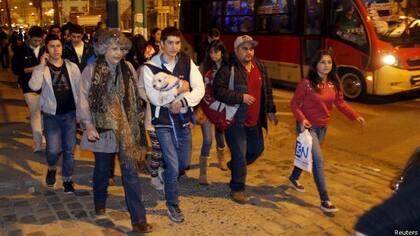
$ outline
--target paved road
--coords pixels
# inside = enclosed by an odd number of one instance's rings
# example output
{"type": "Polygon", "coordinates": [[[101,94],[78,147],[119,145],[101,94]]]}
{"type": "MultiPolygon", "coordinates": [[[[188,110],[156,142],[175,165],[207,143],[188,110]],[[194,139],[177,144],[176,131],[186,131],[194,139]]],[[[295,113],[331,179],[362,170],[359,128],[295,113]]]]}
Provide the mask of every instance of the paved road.
{"type": "MultiPolygon", "coordinates": [[[[360,161],[374,164],[377,162],[383,162],[397,168],[403,165],[409,156],[420,144],[420,127],[419,123],[420,113],[420,91],[416,94],[411,94],[408,96],[390,96],[384,97],[372,96],[368,98],[362,103],[350,102],[351,106],[363,116],[367,120],[366,126],[362,129],[354,122],[350,122],[347,118],[336,109],[333,110],[332,118],[328,130],[326,141],[324,145],[326,149],[340,150],[349,154],[360,161]]],[[[274,93],[276,104],[280,111],[278,116],[290,126],[294,126],[294,121],[289,104],[290,100],[293,95],[292,91],[276,89],[274,93]]]]}
{"type": "MultiPolygon", "coordinates": [[[[198,168],[197,163],[201,140],[199,127],[193,129],[194,142],[193,147],[192,170],[187,173],[188,177],[180,179],[181,206],[186,216],[186,222],[179,225],[168,220],[162,195],[150,187],[148,175],[141,174],[143,192],[149,220],[155,227],[155,232],[150,235],[347,235],[351,233],[354,223],[361,214],[390,196],[389,182],[398,170],[398,163],[402,163],[411,151],[409,146],[416,143],[408,139],[403,139],[405,131],[413,137],[420,137],[411,129],[401,127],[390,129],[383,133],[395,132],[396,139],[400,141],[401,150],[398,154],[397,144],[377,145],[383,140],[384,134],[372,141],[373,132],[380,129],[373,125],[384,121],[383,115],[392,116],[391,110],[396,109],[394,116],[401,118],[418,111],[414,101],[410,101],[376,106],[389,108],[375,112],[371,105],[353,104],[370,122],[363,132],[356,125],[344,120],[341,115],[335,113],[324,147],[327,183],[332,200],[340,210],[337,214],[323,214],[319,208],[319,200],[312,177],[308,174],[303,175],[301,181],[307,189],[307,193],[298,193],[287,187],[287,178],[292,168],[292,159],[295,136],[293,118],[289,110],[290,92],[276,91],[275,94],[281,122],[277,127],[270,126],[269,132],[265,139],[266,150],[263,156],[248,169],[248,185],[246,193],[249,197],[249,204],[239,205],[228,199],[229,190],[227,184],[231,173],[219,171],[215,164],[215,150],[211,150],[212,162],[209,172],[209,178],[212,184],[205,187],[197,185],[198,168]],[[385,152],[397,156],[402,160],[394,163],[383,157],[385,152]]],[[[90,153],[76,150],[75,180],[77,191],[75,195],[66,195],[61,188],[51,189],[45,187],[44,181],[46,166],[44,155],[34,155],[31,151],[31,138],[27,111],[20,92],[15,86],[14,79],[9,73],[0,72],[0,235],[126,235],[130,230],[130,222],[125,206],[122,188],[118,177],[116,186],[110,188],[106,217],[97,218],[92,214],[93,206],[91,176],[94,164],[90,153]]],[[[407,116],[405,122],[412,122],[407,116]]]]}

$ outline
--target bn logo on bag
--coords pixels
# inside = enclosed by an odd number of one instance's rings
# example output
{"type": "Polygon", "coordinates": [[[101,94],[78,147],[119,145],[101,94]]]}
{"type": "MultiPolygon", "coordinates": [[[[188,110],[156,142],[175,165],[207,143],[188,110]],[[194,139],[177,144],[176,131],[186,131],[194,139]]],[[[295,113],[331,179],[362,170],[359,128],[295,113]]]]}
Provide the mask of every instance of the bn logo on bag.
{"type": "Polygon", "coordinates": [[[295,154],[294,165],[299,168],[306,171],[311,172],[312,172],[312,137],[310,133],[306,128],[304,131],[299,134],[296,141],[295,154]]]}
{"type": "Polygon", "coordinates": [[[308,146],[303,145],[298,139],[296,142],[296,144],[295,153],[296,157],[300,158],[304,157],[306,159],[308,158],[309,154],[310,151],[308,146]]]}

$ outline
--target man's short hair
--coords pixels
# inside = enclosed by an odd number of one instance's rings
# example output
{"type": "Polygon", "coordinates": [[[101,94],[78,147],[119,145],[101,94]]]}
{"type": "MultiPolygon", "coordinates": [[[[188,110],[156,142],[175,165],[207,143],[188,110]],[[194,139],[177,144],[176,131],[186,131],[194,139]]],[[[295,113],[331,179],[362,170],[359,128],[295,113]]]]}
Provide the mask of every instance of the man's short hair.
{"type": "Polygon", "coordinates": [[[61,32],[61,29],[59,25],[53,24],[55,25],[51,25],[48,30],[48,31],[50,34],[52,30],[56,28],[60,30],[61,32]]]}
{"type": "Polygon", "coordinates": [[[166,27],[166,28],[162,30],[161,35],[161,41],[163,41],[163,42],[170,36],[179,37],[179,38],[181,37],[181,33],[180,30],[175,27],[166,27]]]}
{"type": "Polygon", "coordinates": [[[60,38],[55,34],[50,34],[52,33],[48,34],[45,40],[45,46],[47,46],[50,41],[56,40],[60,41],[61,44],[60,38]]]}
{"type": "Polygon", "coordinates": [[[209,32],[208,31],[208,36],[212,38],[216,37],[220,37],[220,35],[221,35],[219,30],[216,28],[211,28],[209,32]]]}
{"type": "Polygon", "coordinates": [[[74,24],[70,26],[69,33],[72,34],[72,33],[79,34],[83,34],[83,29],[80,25],[76,24],[74,24]]]}
{"type": "Polygon", "coordinates": [[[28,33],[30,38],[35,37],[43,38],[42,37],[44,32],[42,28],[38,26],[34,26],[30,27],[30,28],[28,33]]]}

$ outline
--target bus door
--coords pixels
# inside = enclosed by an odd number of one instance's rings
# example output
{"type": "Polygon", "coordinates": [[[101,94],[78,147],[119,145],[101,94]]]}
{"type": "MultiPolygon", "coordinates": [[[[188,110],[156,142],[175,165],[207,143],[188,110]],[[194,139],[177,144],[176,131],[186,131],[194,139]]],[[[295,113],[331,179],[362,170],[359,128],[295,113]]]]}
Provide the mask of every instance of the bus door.
{"type": "Polygon", "coordinates": [[[264,63],[267,69],[268,74],[271,79],[287,82],[296,83],[300,78],[300,36],[296,34],[297,22],[298,0],[256,0],[255,28],[254,34],[255,38],[259,43],[256,54],[264,63]]]}
{"type": "Polygon", "coordinates": [[[324,47],[324,30],[322,26],[325,25],[324,14],[324,0],[305,0],[304,3],[303,12],[301,12],[303,21],[301,44],[301,78],[307,77],[310,63],[312,57],[316,52],[324,47]]]}

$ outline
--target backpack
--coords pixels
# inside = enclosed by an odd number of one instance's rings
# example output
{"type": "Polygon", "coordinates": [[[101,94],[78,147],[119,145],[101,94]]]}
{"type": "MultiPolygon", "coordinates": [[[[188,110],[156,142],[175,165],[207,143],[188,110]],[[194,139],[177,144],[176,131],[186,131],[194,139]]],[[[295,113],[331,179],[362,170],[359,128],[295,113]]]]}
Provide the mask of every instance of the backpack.
{"type": "MultiPolygon", "coordinates": [[[[216,127],[219,131],[223,131],[234,124],[234,117],[239,107],[239,104],[231,105],[221,102],[214,97],[213,90],[212,86],[214,77],[212,69],[210,70],[204,75],[205,90],[205,94],[201,102],[200,101],[200,106],[207,117],[216,127]]],[[[234,67],[232,66],[230,71],[229,86],[229,90],[234,90],[234,67]]]]}

